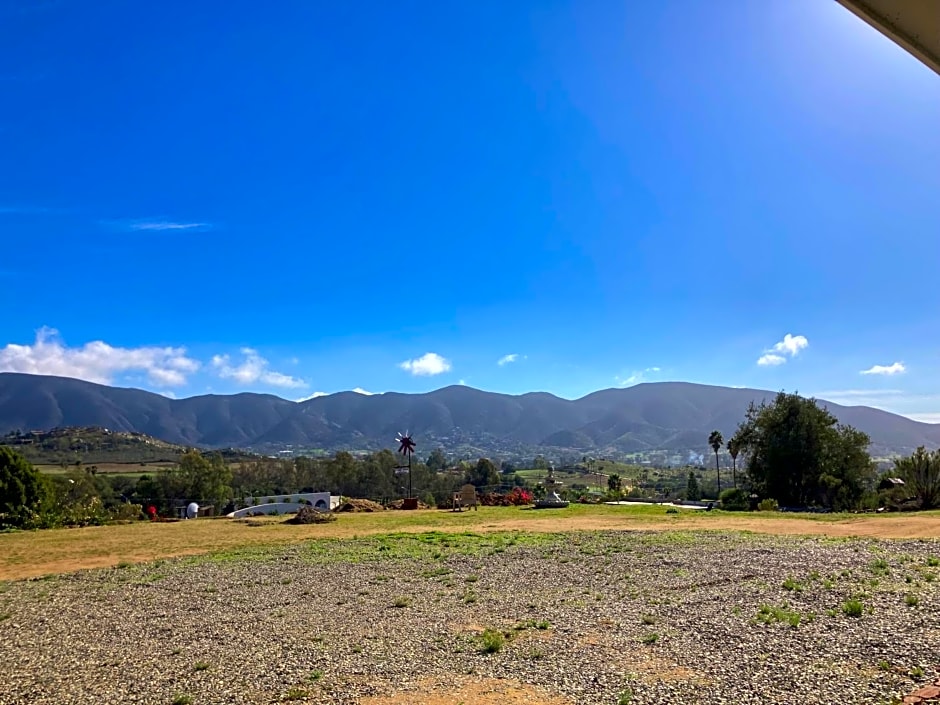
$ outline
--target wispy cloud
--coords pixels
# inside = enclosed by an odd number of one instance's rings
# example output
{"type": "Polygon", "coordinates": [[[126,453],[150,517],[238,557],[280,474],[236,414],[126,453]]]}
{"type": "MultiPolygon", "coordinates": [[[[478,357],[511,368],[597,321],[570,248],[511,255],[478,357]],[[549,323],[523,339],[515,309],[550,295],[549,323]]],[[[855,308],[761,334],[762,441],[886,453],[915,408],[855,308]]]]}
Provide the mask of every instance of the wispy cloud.
{"type": "Polygon", "coordinates": [[[374,392],[368,391],[360,387],[357,387],[352,390],[355,393],[366,396],[371,396],[375,394],[374,392]]]}
{"type": "Polygon", "coordinates": [[[316,391],[309,395],[296,399],[294,400],[298,403],[308,401],[317,398],[330,395],[326,392],[320,391],[316,391]]]}
{"type": "Polygon", "coordinates": [[[54,212],[51,208],[26,205],[18,205],[4,204],[0,206],[0,215],[40,215],[54,212]]]}
{"type": "Polygon", "coordinates": [[[873,375],[892,376],[906,372],[906,366],[901,362],[895,362],[890,365],[874,365],[868,369],[860,371],[860,374],[865,375],[873,375]]]}
{"type": "Polygon", "coordinates": [[[646,368],[640,371],[633,371],[628,377],[624,378],[619,376],[615,376],[615,381],[621,386],[627,386],[647,381],[648,377],[651,373],[657,373],[661,371],[661,367],[656,366],[646,368]]]}
{"type": "Polygon", "coordinates": [[[906,414],[907,417],[919,422],[934,424],[940,424],[940,412],[929,412],[925,413],[906,414]]]}
{"type": "Polygon", "coordinates": [[[163,221],[144,221],[130,223],[126,226],[131,230],[136,231],[174,231],[195,230],[199,231],[211,229],[211,224],[202,222],[185,222],[163,221]]]}
{"type": "Polygon", "coordinates": [[[516,362],[520,356],[516,353],[504,355],[497,361],[497,365],[502,366],[516,362]]]}
{"type": "Polygon", "coordinates": [[[162,387],[181,386],[186,384],[189,375],[199,369],[201,363],[187,356],[185,348],[147,346],[132,348],[114,347],[102,341],[92,341],[80,347],[69,347],[60,338],[56,329],[45,327],[37,331],[34,344],[20,345],[11,343],[0,349],[0,371],[71,377],[102,384],[111,384],[119,374],[130,372],[143,372],[153,386],[162,387]]]}
{"type": "Polygon", "coordinates": [[[770,348],[764,351],[764,353],[757,361],[758,366],[778,366],[786,363],[788,358],[793,358],[809,346],[809,341],[805,336],[799,335],[794,336],[787,333],[782,340],[776,343],[770,348]]]}
{"type": "Polygon", "coordinates": [[[435,376],[449,371],[453,368],[450,361],[438,354],[433,352],[429,352],[418,358],[404,361],[399,363],[399,367],[415,376],[435,376]]]}
{"type": "Polygon", "coordinates": [[[304,380],[269,369],[269,362],[254,349],[245,347],[240,351],[244,358],[240,364],[233,364],[229,355],[215,355],[211,360],[212,366],[220,378],[227,379],[232,379],[243,384],[249,384],[260,382],[266,385],[284,388],[299,388],[307,386],[304,380]]]}

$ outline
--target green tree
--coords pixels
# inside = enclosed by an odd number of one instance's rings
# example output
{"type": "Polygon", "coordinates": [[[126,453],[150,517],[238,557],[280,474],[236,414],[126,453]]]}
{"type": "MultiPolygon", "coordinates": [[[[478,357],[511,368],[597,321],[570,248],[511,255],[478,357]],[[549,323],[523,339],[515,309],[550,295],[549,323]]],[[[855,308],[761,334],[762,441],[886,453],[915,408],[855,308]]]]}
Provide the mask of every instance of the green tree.
{"type": "Polygon", "coordinates": [[[608,476],[608,488],[610,492],[617,495],[621,494],[623,485],[621,475],[615,473],[608,476]]]}
{"type": "Polygon", "coordinates": [[[429,455],[425,464],[431,471],[436,472],[443,470],[447,467],[447,459],[442,448],[437,448],[429,455]]]}
{"type": "Polygon", "coordinates": [[[857,506],[874,477],[873,464],[866,450],[871,440],[867,435],[849,426],[840,425],[835,417],[827,410],[818,406],[816,400],[780,392],[771,404],[750,405],[736,434],[740,444],[739,449],[747,455],[747,474],[754,490],[762,497],[776,499],[781,506],[803,506],[818,505],[841,509],[857,506]]]}
{"type": "Polygon", "coordinates": [[[48,485],[42,476],[24,457],[5,446],[0,446],[0,527],[26,527],[38,523],[40,513],[49,493],[48,485]]]}
{"type": "Polygon", "coordinates": [[[467,474],[467,481],[477,487],[492,486],[498,486],[501,482],[500,474],[495,464],[489,458],[480,458],[477,463],[467,474]]]}
{"type": "Polygon", "coordinates": [[[930,509],[940,506],[940,449],[929,454],[922,445],[909,457],[894,460],[896,474],[905,481],[905,489],[915,495],[920,502],[922,509],[930,509]]]}
{"type": "Polygon", "coordinates": [[[737,488],[736,475],[736,461],[740,451],[740,441],[737,435],[733,435],[727,442],[727,448],[732,460],[733,487],[737,488]]]}
{"type": "Polygon", "coordinates": [[[696,477],[694,471],[690,470],[689,472],[686,491],[686,498],[690,501],[697,501],[701,500],[702,494],[696,477]]]}
{"type": "Polygon", "coordinates": [[[214,453],[211,458],[207,458],[196,450],[191,450],[181,455],[178,466],[178,473],[185,499],[211,503],[215,505],[217,511],[222,509],[222,505],[232,496],[232,472],[219,453],[214,453]]]}
{"type": "Polygon", "coordinates": [[[720,466],[718,453],[723,444],[724,440],[720,431],[714,430],[709,434],[708,442],[714,452],[716,461],[717,481],[717,486],[719,497],[721,493],[720,466]]]}

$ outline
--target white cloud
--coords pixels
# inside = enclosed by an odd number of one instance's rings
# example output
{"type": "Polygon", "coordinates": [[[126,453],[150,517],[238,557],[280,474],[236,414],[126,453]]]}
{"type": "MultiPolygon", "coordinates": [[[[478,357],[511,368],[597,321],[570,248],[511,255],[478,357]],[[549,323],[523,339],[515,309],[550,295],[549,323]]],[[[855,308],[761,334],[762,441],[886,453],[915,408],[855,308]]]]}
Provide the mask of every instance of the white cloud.
{"type": "Polygon", "coordinates": [[[111,384],[117,375],[130,372],[143,372],[153,386],[181,386],[186,384],[188,375],[198,370],[201,363],[187,356],[184,347],[166,347],[146,346],[134,348],[114,347],[102,341],[92,341],[81,347],[71,348],[65,345],[55,329],[45,327],[37,331],[35,342],[31,345],[9,344],[0,349],[0,371],[59,376],[76,378],[102,384],[111,384]]]}
{"type": "Polygon", "coordinates": [[[444,373],[450,371],[452,366],[450,361],[436,353],[429,352],[418,358],[405,361],[399,364],[400,368],[416,376],[432,376],[444,373]]]}
{"type": "Polygon", "coordinates": [[[940,413],[929,412],[927,413],[923,413],[907,414],[908,418],[925,423],[936,424],[940,424],[940,413]]]}
{"type": "Polygon", "coordinates": [[[367,396],[371,396],[375,394],[360,387],[357,387],[352,390],[355,393],[367,396]]]}
{"type": "Polygon", "coordinates": [[[515,362],[519,359],[519,355],[514,353],[515,354],[508,354],[502,357],[497,361],[497,365],[502,366],[515,362]]]}
{"type": "Polygon", "coordinates": [[[795,356],[809,345],[808,340],[805,336],[800,335],[794,336],[788,333],[784,337],[784,339],[773,346],[773,351],[791,356],[795,356]]]}
{"type": "Polygon", "coordinates": [[[245,357],[241,364],[233,365],[228,355],[217,355],[212,358],[211,363],[220,378],[231,379],[243,384],[249,384],[260,382],[267,385],[285,388],[298,388],[306,386],[305,382],[301,379],[270,370],[268,361],[259,355],[255,349],[245,347],[240,350],[245,357]]]}
{"type": "Polygon", "coordinates": [[[761,366],[775,366],[783,364],[786,362],[786,358],[776,354],[768,353],[763,355],[758,359],[757,364],[761,366]]]}
{"type": "Polygon", "coordinates": [[[466,386],[467,382],[463,379],[461,379],[458,381],[458,385],[462,386],[466,386]]]}
{"type": "Polygon", "coordinates": [[[795,357],[802,350],[808,347],[809,341],[805,336],[799,335],[794,336],[787,333],[782,340],[776,343],[769,349],[765,350],[763,355],[758,359],[757,364],[761,366],[777,366],[783,364],[787,361],[787,357],[795,357]]]}
{"type": "Polygon", "coordinates": [[[660,367],[655,366],[653,367],[648,367],[641,371],[633,371],[630,376],[622,379],[619,375],[614,378],[617,383],[621,386],[626,386],[643,382],[647,380],[647,375],[651,373],[657,373],[661,371],[660,367]]]}
{"type": "Polygon", "coordinates": [[[294,400],[298,403],[308,401],[312,399],[321,397],[328,396],[328,392],[317,391],[309,395],[296,399],[294,400]]]}
{"type": "Polygon", "coordinates": [[[860,374],[865,375],[882,375],[891,376],[906,372],[906,366],[901,362],[894,362],[893,364],[885,366],[886,365],[874,365],[869,369],[860,371],[860,374]]]}
{"type": "Polygon", "coordinates": [[[129,229],[135,231],[168,231],[191,230],[207,230],[212,226],[208,223],[198,222],[149,221],[139,221],[128,224],[129,229]]]}

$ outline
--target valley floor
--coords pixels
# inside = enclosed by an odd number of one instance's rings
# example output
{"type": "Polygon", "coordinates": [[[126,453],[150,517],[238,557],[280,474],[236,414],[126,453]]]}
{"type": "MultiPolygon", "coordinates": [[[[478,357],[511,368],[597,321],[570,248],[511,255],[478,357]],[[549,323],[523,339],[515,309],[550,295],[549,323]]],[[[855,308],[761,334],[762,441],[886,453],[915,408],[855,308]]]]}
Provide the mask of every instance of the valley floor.
{"type": "MultiPolygon", "coordinates": [[[[855,539],[691,530],[694,524],[665,531],[582,531],[563,534],[520,531],[402,533],[319,540],[214,553],[0,584],[0,701],[6,705],[54,703],[242,703],[309,702],[375,705],[456,703],[570,705],[638,703],[889,703],[937,676],[940,645],[940,541],[855,539]]],[[[823,529],[839,522],[807,522],[823,529]]]]}

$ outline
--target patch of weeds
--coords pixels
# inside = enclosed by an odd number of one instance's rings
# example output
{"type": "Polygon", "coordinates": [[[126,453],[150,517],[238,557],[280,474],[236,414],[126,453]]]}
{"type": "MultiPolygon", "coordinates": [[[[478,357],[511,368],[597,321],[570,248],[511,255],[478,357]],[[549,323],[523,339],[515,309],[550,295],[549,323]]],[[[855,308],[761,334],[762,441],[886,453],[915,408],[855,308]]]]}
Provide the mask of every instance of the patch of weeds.
{"type": "Polygon", "coordinates": [[[171,655],[178,655],[182,653],[182,649],[178,647],[176,648],[175,648],[171,651],[171,655]]]}
{"type": "Polygon", "coordinates": [[[803,618],[800,613],[789,609],[789,605],[775,606],[765,604],[760,606],[757,613],[752,621],[756,623],[772,624],[775,623],[784,623],[788,624],[793,628],[797,628],[800,624],[803,618]]]}
{"type": "Polygon", "coordinates": [[[359,645],[355,645],[352,649],[352,653],[356,654],[360,654],[363,653],[363,647],[359,645]]]}
{"type": "Polygon", "coordinates": [[[544,658],[544,651],[538,648],[532,648],[528,654],[528,658],[534,660],[538,660],[544,658]]]}
{"type": "Polygon", "coordinates": [[[936,577],[936,573],[929,571],[924,571],[922,574],[923,579],[927,582],[931,582],[935,581],[936,577]]]}
{"type": "Polygon", "coordinates": [[[490,628],[486,628],[480,637],[481,643],[480,649],[481,653],[490,654],[496,653],[502,650],[506,643],[506,639],[502,631],[490,628]]]}
{"type": "Polygon", "coordinates": [[[925,673],[923,668],[919,666],[915,666],[910,669],[909,674],[911,678],[915,679],[919,679],[923,678],[925,673]]]}
{"type": "Polygon", "coordinates": [[[398,596],[393,603],[393,607],[398,608],[404,608],[409,607],[412,603],[412,598],[405,596],[398,596]]]}
{"type": "Polygon", "coordinates": [[[131,562],[126,560],[122,560],[117,563],[116,568],[119,569],[124,569],[129,568],[134,564],[131,562]]]}
{"type": "Polygon", "coordinates": [[[451,569],[442,566],[442,567],[437,568],[425,571],[422,574],[423,577],[430,578],[446,576],[452,572],[451,569]]]}
{"type": "Polygon", "coordinates": [[[918,596],[912,593],[908,593],[905,597],[905,604],[909,607],[915,607],[919,604],[919,600],[918,596]]]}
{"type": "Polygon", "coordinates": [[[789,591],[802,592],[804,588],[803,585],[791,577],[787,577],[785,581],[783,582],[782,587],[789,591]]]}
{"type": "Polygon", "coordinates": [[[551,626],[549,620],[541,620],[536,622],[535,627],[538,630],[548,630],[551,626]]]}
{"type": "Polygon", "coordinates": [[[822,578],[819,572],[815,570],[814,570],[809,573],[809,580],[814,581],[818,581],[822,578]]]}
{"type": "Polygon", "coordinates": [[[174,705],[192,705],[194,702],[194,697],[188,694],[178,694],[172,699],[171,704],[174,705]]]}
{"type": "Polygon", "coordinates": [[[210,667],[210,663],[203,661],[197,661],[193,666],[193,670],[198,672],[199,671],[207,671],[210,667]]]}
{"type": "Polygon", "coordinates": [[[930,567],[940,567],[940,558],[933,556],[928,556],[926,559],[926,565],[930,567]]]}
{"type": "Polygon", "coordinates": [[[656,643],[659,639],[658,633],[652,632],[645,635],[641,638],[642,643],[646,645],[652,645],[656,643]]]}
{"type": "Polygon", "coordinates": [[[474,593],[469,591],[464,595],[463,600],[465,604],[472,604],[478,602],[478,596],[474,593]]]}
{"type": "Polygon", "coordinates": [[[878,662],[878,667],[881,671],[888,672],[892,670],[891,664],[886,660],[882,660],[878,662]]]}
{"type": "Polygon", "coordinates": [[[633,696],[633,692],[630,688],[626,688],[618,695],[617,705],[628,705],[632,702],[633,696]]]}
{"type": "Polygon", "coordinates": [[[312,682],[316,682],[322,679],[325,673],[321,670],[315,670],[310,673],[308,679],[312,682]]]}
{"type": "Polygon", "coordinates": [[[646,614],[641,617],[642,624],[647,625],[654,625],[656,622],[656,618],[651,615],[646,614]]]}
{"type": "Polygon", "coordinates": [[[297,701],[306,699],[309,695],[308,691],[298,687],[291,687],[282,697],[282,701],[297,701]]]}
{"type": "Polygon", "coordinates": [[[874,575],[885,576],[890,573],[889,565],[885,559],[877,559],[870,564],[869,568],[874,575]]]}
{"type": "Polygon", "coordinates": [[[470,583],[474,583],[478,581],[479,581],[480,577],[478,574],[471,574],[465,577],[465,582],[470,583]]]}
{"type": "Polygon", "coordinates": [[[844,615],[855,618],[859,618],[862,616],[864,608],[862,602],[857,599],[851,599],[844,602],[842,606],[842,611],[844,615]]]}
{"type": "Polygon", "coordinates": [[[293,578],[287,577],[281,579],[280,583],[283,585],[287,585],[291,584],[293,578]]]}

